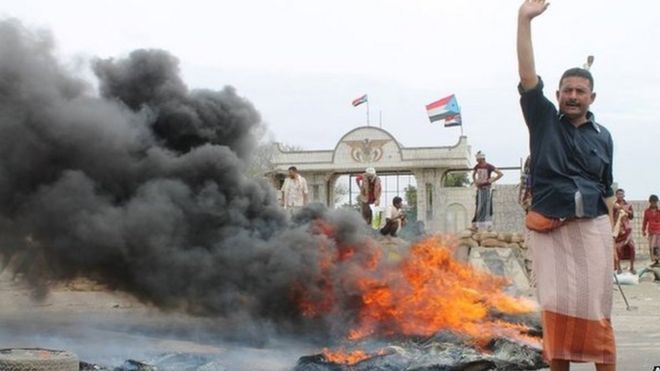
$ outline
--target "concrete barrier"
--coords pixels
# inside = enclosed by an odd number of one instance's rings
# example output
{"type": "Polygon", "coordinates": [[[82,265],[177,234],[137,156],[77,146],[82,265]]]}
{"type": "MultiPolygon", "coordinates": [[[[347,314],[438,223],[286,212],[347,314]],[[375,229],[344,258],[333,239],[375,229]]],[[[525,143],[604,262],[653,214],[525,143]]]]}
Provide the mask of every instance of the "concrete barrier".
{"type": "Polygon", "coordinates": [[[520,252],[513,248],[505,247],[493,248],[479,247],[470,248],[468,262],[472,266],[483,271],[496,275],[507,278],[515,289],[520,292],[526,292],[530,290],[530,284],[524,264],[524,259],[520,256],[520,252]]]}

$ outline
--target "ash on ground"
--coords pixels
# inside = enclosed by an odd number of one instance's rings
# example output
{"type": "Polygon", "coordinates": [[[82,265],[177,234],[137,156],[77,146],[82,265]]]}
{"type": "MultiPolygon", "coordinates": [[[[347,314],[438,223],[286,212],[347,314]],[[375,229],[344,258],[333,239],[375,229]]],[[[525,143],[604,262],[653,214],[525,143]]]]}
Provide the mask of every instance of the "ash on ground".
{"type": "Polygon", "coordinates": [[[157,357],[149,361],[126,360],[124,363],[117,367],[107,367],[100,365],[85,362],[81,362],[80,367],[80,371],[227,371],[228,369],[218,360],[210,356],[199,354],[175,353],[168,353],[157,357]]]}

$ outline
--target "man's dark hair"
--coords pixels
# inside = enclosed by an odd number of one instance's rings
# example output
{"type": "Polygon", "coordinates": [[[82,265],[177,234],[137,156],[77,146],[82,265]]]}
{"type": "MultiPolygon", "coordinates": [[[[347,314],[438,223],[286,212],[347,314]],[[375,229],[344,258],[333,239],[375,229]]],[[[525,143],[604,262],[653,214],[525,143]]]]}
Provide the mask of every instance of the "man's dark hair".
{"type": "Polygon", "coordinates": [[[287,169],[290,171],[298,172],[296,171],[298,171],[296,166],[291,166],[287,169]]]}
{"type": "Polygon", "coordinates": [[[594,89],[594,80],[592,74],[588,70],[581,68],[572,68],[565,71],[561,77],[559,85],[560,87],[564,79],[570,77],[578,77],[586,79],[589,81],[591,90],[592,92],[594,89]]]}
{"type": "Polygon", "coordinates": [[[402,202],[402,198],[398,196],[395,196],[392,201],[393,205],[395,205],[401,202],[402,202]]]}
{"type": "Polygon", "coordinates": [[[617,193],[621,192],[625,193],[625,190],[621,188],[617,189],[615,193],[617,193]]]}
{"type": "Polygon", "coordinates": [[[652,194],[649,198],[649,202],[658,202],[658,196],[654,194],[652,194]]]}

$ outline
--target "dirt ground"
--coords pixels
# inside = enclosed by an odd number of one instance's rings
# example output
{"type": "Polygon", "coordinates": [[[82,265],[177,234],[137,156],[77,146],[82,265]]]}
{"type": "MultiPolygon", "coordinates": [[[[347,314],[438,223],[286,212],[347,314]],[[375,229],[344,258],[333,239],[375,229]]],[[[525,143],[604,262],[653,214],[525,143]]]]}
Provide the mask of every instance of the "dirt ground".
{"type": "Polygon", "coordinates": [[[166,313],[143,303],[124,293],[111,291],[92,282],[82,280],[53,287],[45,300],[35,300],[27,286],[22,282],[0,281],[0,348],[34,347],[69,350],[78,355],[84,361],[110,367],[120,366],[127,359],[151,362],[165,354],[179,353],[215,359],[224,367],[208,369],[219,370],[291,370],[300,356],[320,352],[319,348],[287,338],[265,339],[255,342],[251,329],[233,330],[246,332],[245,339],[220,333],[227,327],[218,320],[192,317],[175,313],[166,313]]]}
{"type": "MultiPolygon", "coordinates": [[[[653,371],[655,366],[660,366],[660,282],[652,280],[652,274],[645,274],[638,285],[622,285],[623,291],[632,310],[628,310],[623,298],[616,285],[613,285],[613,315],[612,320],[615,332],[617,349],[618,371],[653,371]]],[[[574,364],[571,369],[579,371],[596,369],[592,364],[574,364]]],[[[647,266],[651,262],[642,260],[635,264],[638,271],[647,266]]]]}
{"type": "MultiPolygon", "coordinates": [[[[35,301],[25,284],[8,280],[6,276],[0,282],[0,348],[19,347],[49,347],[74,351],[84,360],[116,366],[128,358],[146,360],[161,352],[181,352],[217,355],[230,370],[290,370],[301,355],[316,353],[320,350],[316,347],[289,339],[249,346],[242,342],[235,343],[215,340],[213,334],[214,329],[207,320],[165,313],[139,302],[127,294],[111,291],[93,282],[82,280],[55,286],[44,300],[35,301]]],[[[619,290],[613,285],[614,308],[613,319],[618,349],[619,371],[653,370],[653,366],[660,366],[660,284],[651,280],[651,276],[647,276],[637,285],[624,285],[623,290],[633,310],[628,311],[619,290]]],[[[594,366],[578,363],[572,370],[592,370],[594,366]]],[[[646,266],[641,261],[639,267],[646,266]]]]}

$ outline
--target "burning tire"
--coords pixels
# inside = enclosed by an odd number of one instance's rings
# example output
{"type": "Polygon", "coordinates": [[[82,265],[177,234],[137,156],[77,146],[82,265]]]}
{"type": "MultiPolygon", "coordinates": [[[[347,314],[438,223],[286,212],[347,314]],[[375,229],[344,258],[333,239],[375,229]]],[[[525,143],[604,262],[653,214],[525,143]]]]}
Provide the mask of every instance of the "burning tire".
{"type": "Polygon", "coordinates": [[[9,371],[79,371],[79,361],[76,355],[70,352],[65,351],[51,350],[36,348],[21,348],[17,349],[0,349],[0,370],[9,371]]]}

